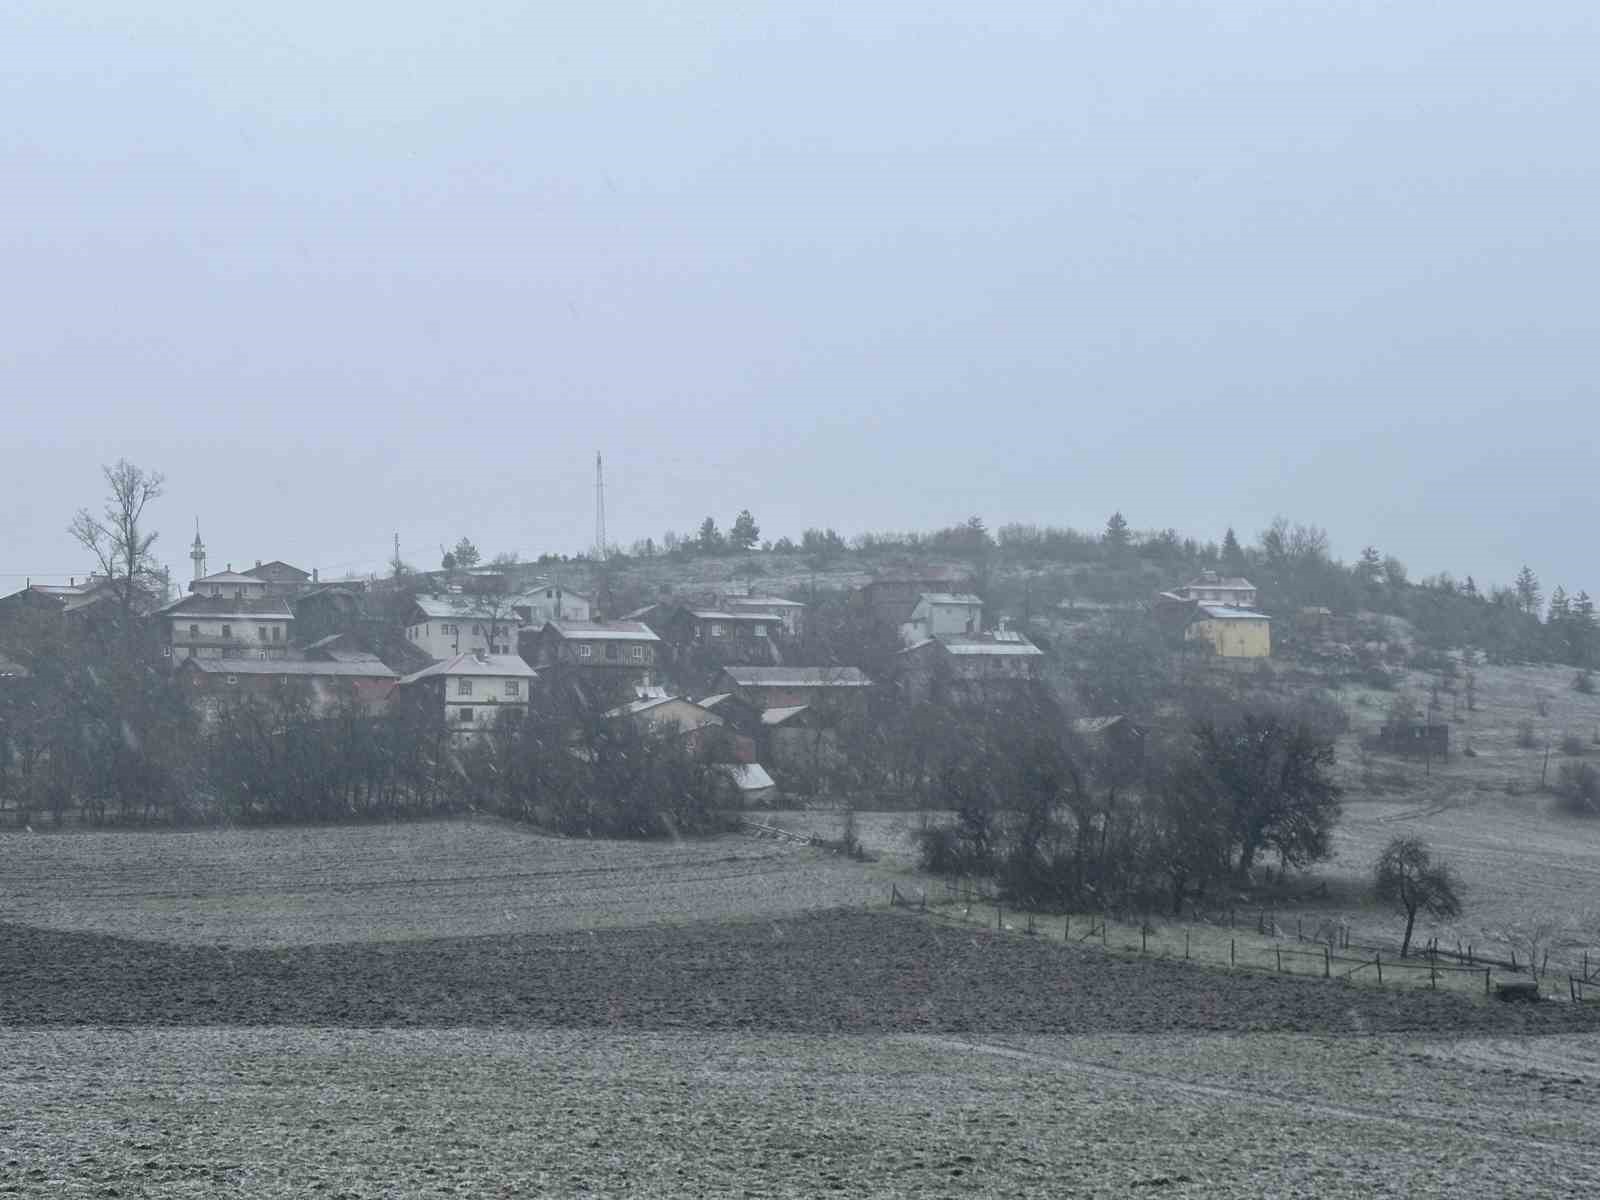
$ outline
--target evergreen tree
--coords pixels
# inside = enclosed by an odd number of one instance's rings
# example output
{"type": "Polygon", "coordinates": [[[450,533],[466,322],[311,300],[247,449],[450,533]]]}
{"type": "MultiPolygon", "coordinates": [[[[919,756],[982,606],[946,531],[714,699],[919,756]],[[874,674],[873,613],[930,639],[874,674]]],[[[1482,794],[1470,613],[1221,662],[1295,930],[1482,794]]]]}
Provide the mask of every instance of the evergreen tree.
{"type": "Polygon", "coordinates": [[[1226,531],[1221,550],[1221,563],[1225,570],[1235,575],[1243,575],[1246,568],[1246,558],[1234,530],[1230,525],[1226,531]]]}
{"type": "Polygon", "coordinates": [[[728,543],[736,549],[748,551],[758,543],[760,534],[759,528],[748,509],[744,509],[738,515],[728,536],[728,543]]]}
{"type": "Polygon", "coordinates": [[[1469,574],[1460,586],[1460,593],[1465,597],[1472,599],[1478,599],[1480,595],[1478,588],[1473,577],[1469,574]]]}
{"type": "Polygon", "coordinates": [[[1518,605],[1522,611],[1537,618],[1541,611],[1543,599],[1538,579],[1528,566],[1524,565],[1517,576],[1514,585],[1518,605]]]}
{"type": "Polygon", "coordinates": [[[1382,583],[1384,578],[1384,558],[1375,546],[1369,545],[1362,550],[1357,568],[1357,576],[1363,584],[1374,585],[1382,583]]]}
{"type": "Polygon", "coordinates": [[[696,546],[701,553],[708,554],[720,554],[726,545],[726,540],[711,516],[707,516],[702,523],[698,532],[696,546]]]}
{"type": "Polygon", "coordinates": [[[1580,590],[1572,604],[1569,634],[1573,660],[1577,666],[1588,668],[1596,661],[1597,636],[1600,632],[1597,628],[1594,602],[1586,591],[1580,590]]]}
{"type": "Polygon", "coordinates": [[[1120,511],[1115,511],[1108,520],[1103,539],[1109,557],[1116,559],[1121,558],[1131,544],[1131,535],[1128,524],[1120,511]]]}
{"type": "Polygon", "coordinates": [[[474,544],[467,537],[463,536],[458,541],[450,553],[457,568],[464,570],[468,570],[477,565],[481,560],[480,553],[474,544]]]}

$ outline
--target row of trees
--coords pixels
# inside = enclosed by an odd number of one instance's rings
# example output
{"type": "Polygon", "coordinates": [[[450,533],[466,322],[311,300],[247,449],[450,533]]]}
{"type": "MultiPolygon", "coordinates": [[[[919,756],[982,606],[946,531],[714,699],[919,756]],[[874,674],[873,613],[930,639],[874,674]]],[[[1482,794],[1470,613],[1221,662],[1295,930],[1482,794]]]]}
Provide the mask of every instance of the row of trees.
{"type": "Polygon", "coordinates": [[[1169,738],[1146,730],[1141,748],[1074,736],[1067,725],[1027,711],[999,710],[969,738],[936,748],[932,772],[931,806],[955,811],[955,823],[926,830],[922,858],[927,868],[944,873],[992,876],[1012,902],[1060,907],[1181,906],[1227,881],[1246,879],[1269,856],[1284,870],[1302,868],[1327,857],[1339,807],[1339,790],[1332,780],[1333,742],[1299,713],[1257,707],[1222,718],[1201,718],[1169,738]]]}

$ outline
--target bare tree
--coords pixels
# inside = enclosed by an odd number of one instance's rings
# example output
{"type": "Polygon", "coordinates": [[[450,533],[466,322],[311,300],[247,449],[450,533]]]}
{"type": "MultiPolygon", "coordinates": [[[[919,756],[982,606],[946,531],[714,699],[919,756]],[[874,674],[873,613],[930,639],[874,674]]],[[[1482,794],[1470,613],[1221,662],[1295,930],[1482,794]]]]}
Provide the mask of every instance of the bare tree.
{"type": "Polygon", "coordinates": [[[1435,859],[1425,843],[1416,837],[1401,836],[1390,840],[1375,867],[1375,889],[1379,898],[1405,914],[1406,924],[1401,954],[1403,958],[1408,954],[1416,917],[1419,911],[1437,918],[1452,918],[1461,913],[1460,886],[1449,864],[1435,859]]]}
{"type": "Polygon", "coordinates": [[[159,594],[164,587],[161,570],[150,552],[159,534],[145,529],[143,512],[149,502],[163,495],[164,475],[146,471],[122,458],[113,465],[101,467],[109,490],[102,513],[98,517],[86,508],[79,510],[68,529],[74,538],[95,557],[100,570],[115,592],[125,626],[138,597],[159,594]]]}

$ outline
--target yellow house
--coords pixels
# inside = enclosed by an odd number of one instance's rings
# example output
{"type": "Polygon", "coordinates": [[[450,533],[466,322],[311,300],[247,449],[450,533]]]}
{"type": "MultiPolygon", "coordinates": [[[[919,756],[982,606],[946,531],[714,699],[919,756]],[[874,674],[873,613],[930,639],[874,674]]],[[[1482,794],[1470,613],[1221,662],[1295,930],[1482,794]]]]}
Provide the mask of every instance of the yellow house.
{"type": "Polygon", "coordinates": [[[1271,655],[1270,617],[1254,610],[1221,605],[1200,604],[1185,632],[1186,639],[1207,642],[1218,656],[1226,658],[1265,658],[1271,655]]]}

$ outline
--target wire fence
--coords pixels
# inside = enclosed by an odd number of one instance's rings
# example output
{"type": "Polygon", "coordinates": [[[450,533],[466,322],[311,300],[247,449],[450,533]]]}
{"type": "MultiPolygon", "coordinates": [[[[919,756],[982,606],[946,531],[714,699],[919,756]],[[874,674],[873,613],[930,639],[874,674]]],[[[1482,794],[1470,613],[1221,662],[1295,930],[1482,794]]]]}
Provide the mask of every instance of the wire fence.
{"type": "MultiPolygon", "coordinates": [[[[1485,955],[1474,945],[1446,946],[1431,938],[1402,956],[1395,947],[1364,944],[1352,940],[1347,922],[1319,921],[1308,931],[1304,918],[1296,917],[1293,929],[1269,908],[1220,910],[1188,922],[1157,925],[1146,917],[1122,917],[1106,913],[1047,915],[1011,907],[985,882],[947,879],[931,901],[927,889],[911,891],[891,882],[890,907],[911,909],[944,919],[1071,944],[1098,944],[1104,949],[1174,957],[1242,969],[1391,986],[1473,991],[1508,999],[1538,998],[1540,977],[1560,979],[1513,955],[1508,959],[1485,955]]],[[[1600,1003],[1600,962],[1584,952],[1581,973],[1567,975],[1571,1001],[1600,1003]]]]}

